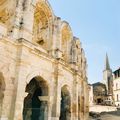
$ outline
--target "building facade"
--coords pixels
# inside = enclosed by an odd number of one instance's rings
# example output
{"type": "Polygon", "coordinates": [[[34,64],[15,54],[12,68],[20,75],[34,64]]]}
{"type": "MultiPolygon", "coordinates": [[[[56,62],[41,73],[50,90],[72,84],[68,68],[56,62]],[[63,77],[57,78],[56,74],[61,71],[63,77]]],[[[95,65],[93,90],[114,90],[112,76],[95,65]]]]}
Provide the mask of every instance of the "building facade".
{"type": "Polygon", "coordinates": [[[92,84],[93,88],[93,104],[106,105],[114,105],[113,90],[113,78],[112,71],[110,67],[108,56],[106,53],[105,64],[105,66],[103,72],[103,80],[100,82],[99,82],[92,84]]]}
{"type": "Polygon", "coordinates": [[[113,93],[115,106],[118,106],[119,108],[120,104],[120,68],[116,70],[113,72],[113,93]]]}
{"type": "Polygon", "coordinates": [[[84,51],[82,47],[79,39],[73,35],[71,28],[67,22],[62,20],[54,15],[52,8],[47,0],[0,0],[0,119],[3,120],[61,120],[87,120],[89,108],[88,98],[88,85],[86,73],[87,63],[84,51]]]}
{"type": "Polygon", "coordinates": [[[95,83],[91,86],[93,86],[93,103],[99,105],[104,105],[105,103],[105,101],[107,97],[107,92],[105,84],[98,82],[96,83],[95,83]]]}

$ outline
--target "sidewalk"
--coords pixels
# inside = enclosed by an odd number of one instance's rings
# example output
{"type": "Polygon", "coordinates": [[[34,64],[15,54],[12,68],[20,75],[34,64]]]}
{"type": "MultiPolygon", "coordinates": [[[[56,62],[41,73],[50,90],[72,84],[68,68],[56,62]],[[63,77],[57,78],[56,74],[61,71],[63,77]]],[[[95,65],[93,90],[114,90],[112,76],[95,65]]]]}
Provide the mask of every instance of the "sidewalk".
{"type": "Polygon", "coordinates": [[[116,111],[118,109],[116,107],[110,106],[105,106],[97,105],[93,105],[92,107],[91,105],[89,111],[95,112],[99,112],[99,113],[103,112],[116,111]]]}
{"type": "Polygon", "coordinates": [[[99,114],[99,118],[97,117],[98,118],[94,118],[90,117],[89,120],[120,120],[120,110],[116,110],[118,109],[116,107],[108,106],[95,105],[90,107],[90,111],[94,112],[99,114]]]}

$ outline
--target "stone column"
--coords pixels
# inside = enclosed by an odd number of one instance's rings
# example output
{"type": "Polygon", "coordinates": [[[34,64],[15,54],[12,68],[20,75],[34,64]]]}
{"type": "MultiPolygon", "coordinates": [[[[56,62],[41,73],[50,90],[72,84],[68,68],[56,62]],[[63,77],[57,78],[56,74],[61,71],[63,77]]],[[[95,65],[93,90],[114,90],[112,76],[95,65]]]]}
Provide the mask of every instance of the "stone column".
{"type": "Polygon", "coordinates": [[[54,89],[55,87],[54,91],[55,89],[54,93],[55,95],[53,99],[52,111],[51,120],[59,120],[60,114],[60,108],[61,100],[60,91],[61,93],[59,86],[55,85],[54,89]]]}
{"type": "Polygon", "coordinates": [[[89,95],[88,91],[86,78],[85,80],[84,78],[83,85],[83,94],[84,98],[83,107],[83,114],[84,120],[86,120],[88,117],[88,113],[89,111],[88,112],[89,108],[88,110],[89,104],[89,100],[88,95],[89,97],[88,93],[89,95]]]}
{"type": "Polygon", "coordinates": [[[48,33],[49,35],[48,44],[48,48],[47,48],[49,52],[50,55],[55,55],[51,52],[54,51],[52,47],[52,45],[53,45],[55,41],[53,40],[54,30],[53,26],[54,27],[53,20],[52,16],[50,19],[49,17],[49,21],[48,25],[49,29],[48,33]]]}
{"type": "Polygon", "coordinates": [[[72,113],[73,115],[72,120],[78,120],[78,77],[76,73],[74,76],[73,90],[73,95],[72,108],[72,113]]]}
{"type": "Polygon", "coordinates": [[[55,18],[54,29],[53,40],[54,42],[52,48],[53,46],[53,50],[55,50],[55,57],[58,59],[62,58],[62,54],[61,45],[61,30],[60,32],[61,24],[61,19],[58,17],[55,18]]]}
{"type": "Polygon", "coordinates": [[[60,77],[59,79],[60,75],[59,77],[58,65],[59,65],[57,60],[56,65],[54,71],[54,87],[53,91],[54,89],[53,94],[53,100],[52,109],[51,120],[59,120],[60,114],[60,109],[61,95],[61,89],[59,85],[59,81],[60,77]]]}
{"type": "MultiPolygon", "coordinates": [[[[25,95],[25,90],[26,84],[22,83],[19,82],[19,84],[17,88],[17,91],[15,92],[17,92],[14,105],[13,104],[14,110],[13,108],[14,112],[13,116],[11,120],[22,120],[23,116],[22,114],[23,110],[23,107],[25,95]]],[[[21,78],[19,76],[20,79],[18,80],[20,80],[22,79],[21,78]]],[[[22,80],[23,80],[25,81],[25,79],[23,79],[22,80]]]]}
{"type": "Polygon", "coordinates": [[[7,96],[5,92],[7,91],[4,92],[4,97],[1,104],[0,103],[1,107],[0,105],[1,108],[0,111],[1,109],[0,114],[0,120],[8,120],[8,110],[6,108],[7,104],[8,106],[6,98],[7,96]]]}
{"type": "Polygon", "coordinates": [[[84,91],[83,95],[84,97],[84,111],[83,109],[84,120],[86,120],[86,113],[87,115],[86,110],[86,95],[87,95],[86,91],[87,93],[86,88],[86,82],[84,78],[83,84],[84,88],[83,87],[84,91]]]}
{"type": "MultiPolygon", "coordinates": [[[[4,90],[6,91],[1,91],[2,93],[1,92],[2,98],[3,98],[1,102],[2,102],[1,108],[0,111],[0,120],[9,120],[10,117],[9,117],[11,105],[13,90],[13,84],[10,78],[11,78],[9,74],[11,74],[5,71],[6,75],[4,78],[4,80],[7,84],[6,83],[4,90]]],[[[6,67],[8,67],[7,65],[6,67]]]]}
{"type": "Polygon", "coordinates": [[[82,91],[81,79],[79,78],[78,93],[78,120],[81,120],[81,89],[82,91]]]}
{"type": "Polygon", "coordinates": [[[56,57],[56,52],[55,54],[57,47],[56,45],[57,41],[57,27],[58,29],[56,18],[54,19],[54,23],[51,19],[51,32],[52,30],[50,40],[51,40],[51,44],[50,48],[52,49],[49,49],[50,54],[55,57],[56,57]]]}
{"type": "Polygon", "coordinates": [[[17,39],[19,38],[19,32],[22,21],[23,8],[23,4],[24,0],[19,0],[16,8],[15,14],[15,18],[12,32],[10,35],[10,37],[17,39]]]}
{"type": "Polygon", "coordinates": [[[20,45],[20,49],[19,47],[17,56],[18,57],[16,61],[17,61],[16,65],[15,78],[14,88],[14,92],[12,100],[11,113],[11,119],[9,120],[22,120],[23,105],[25,96],[26,80],[27,70],[26,70],[27,68],[25,64],[24,63],[22,64],[20,60],[21,59],[21,55],[22,49],[20,45]]]}
{"type": "Polygon", "coordinates": [[[52,112],[52,108],[53,96],[51,96],[49,97],[48,106],[48,120],[53,120],[51,118],[52,112]]]}
{"type": "Polygon", "coordinates": [[[89,107],[89,98],[88,85],[86,79],[84,82],[84,89],[85,103],[84,110],[85,120],[88,119],[89,107]]]}
{"type": "Polygon", "coordinates": [[[23,18],[21,19],[23,19],[20,31],[20,36],[19,37],[29,41],[32,41],[33,30],[34,18],[34,12],[36,4],[37,3],[31,3],[31,0],[26,0],[24,1],[23,12],[23,18]]]}
{"type": "Polygon", "coordinates": [[[80,116],[81,120],[84,120],[84,82],[82,78],[81,79],[81,89],[80,93],[81,91],[80,104],[80,116]]]}
{"type": "Polygon", "coordinates": [[[10,85],[9,87],[12,87],[10,88],[5,90],[4,95],[4,97],[2,105],[2,115],[0,120],[9,120],[10,118],[10,114],[11,102],[12,98],[13,86],[10,85]]]}

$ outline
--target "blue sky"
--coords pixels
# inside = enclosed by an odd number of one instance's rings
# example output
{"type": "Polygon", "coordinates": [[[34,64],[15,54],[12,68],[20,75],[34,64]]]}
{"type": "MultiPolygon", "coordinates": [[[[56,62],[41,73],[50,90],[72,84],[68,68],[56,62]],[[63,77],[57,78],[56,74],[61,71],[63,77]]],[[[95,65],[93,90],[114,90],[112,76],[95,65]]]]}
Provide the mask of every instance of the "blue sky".
{"type": "Polygon", "coordinates": [[[120,52],[119,54],[120,48],[120,0],[49,0],[50,3],[54,11],[55,15],[56,15],[60,17],[64,20],[68,21],[72,29],[75,36],[79,37],[85,50],[86,55],[88,64],[88,78],[90,83],[92,83],[103,80],[102,79],[103,75],[102,73],[104,68],[105,57],[106,51],[108,54],[111,68],[114,70],[120,67],[120,52]]]}

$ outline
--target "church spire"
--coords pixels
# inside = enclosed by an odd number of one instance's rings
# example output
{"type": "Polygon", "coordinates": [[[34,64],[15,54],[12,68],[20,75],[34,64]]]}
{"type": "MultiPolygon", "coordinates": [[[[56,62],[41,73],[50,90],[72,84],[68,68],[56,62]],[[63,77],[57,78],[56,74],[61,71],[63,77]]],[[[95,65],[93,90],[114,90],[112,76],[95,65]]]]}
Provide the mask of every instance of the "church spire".
{"type": "Polygon", "coordinates": [[[106,56],[105,65],[105,70],[110,70],[110,66],[108,56],[106,52],[106,56]]]}

